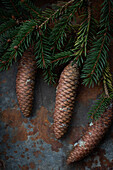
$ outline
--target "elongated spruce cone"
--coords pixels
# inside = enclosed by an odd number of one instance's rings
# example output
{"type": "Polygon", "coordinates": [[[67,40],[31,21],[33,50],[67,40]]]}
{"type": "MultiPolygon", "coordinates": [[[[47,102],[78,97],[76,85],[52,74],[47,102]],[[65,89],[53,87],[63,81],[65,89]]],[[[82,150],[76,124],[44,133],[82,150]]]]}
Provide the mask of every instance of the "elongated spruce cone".
{"type": "Polygon", "coordinates": [[[98,120],[91,123],[90,123],[88,128],[84,135],[82,137],[78,142],[74,144],[74,147],[69,156],[67,160],[68,165],[69,164],[75,161],[79,161],[89,154],[98,144],[101,140],[104,135],[111,124],[113,117],[113,115],[112,104],[111,104],[106,112],[103,114],[102,115],[98,120]]]}
{"type": "Polygon", "coordinates": [[[76,64],[72,65],[72,62],[70,62],[64,69],[60,76],[59,83],[57,88],[56,97],[55,109],[54,114],[54,131],[56,138],[59,138],[63,136],[66,131],[71,119],[72,114],[75,100],[76,92],[77,84],[78,86],[79,71],[76,64]]]}
{"type": "Polygon", "coordinates": [[[18,68],[17,76],[16,81],[16,92],[19,106],[25,117],[29,117],[32,111],[33,102],[34,94],[35,77],[36,69],[36,63],[35,58],[31,52],[30,51],[30,50],[25,52],[24,53],[20,61],[18,68]]]}

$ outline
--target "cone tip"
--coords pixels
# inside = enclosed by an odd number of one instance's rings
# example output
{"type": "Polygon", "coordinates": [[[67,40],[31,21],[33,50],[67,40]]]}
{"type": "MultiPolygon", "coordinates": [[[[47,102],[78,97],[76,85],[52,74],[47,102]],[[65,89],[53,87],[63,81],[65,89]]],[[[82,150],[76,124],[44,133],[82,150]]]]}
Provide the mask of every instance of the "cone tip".
{"type": "Polygon", "coordinates": [[[56,138],[59,139],[61,138],[61,135],[58,133],[54,131],[55,135],[56,138]]]}
{"type": "Polygon", "coordinates": [[[68,156],[66,163],[68,164],[66,165],[68,165],[72,163],[72,162],[68,156]]]}

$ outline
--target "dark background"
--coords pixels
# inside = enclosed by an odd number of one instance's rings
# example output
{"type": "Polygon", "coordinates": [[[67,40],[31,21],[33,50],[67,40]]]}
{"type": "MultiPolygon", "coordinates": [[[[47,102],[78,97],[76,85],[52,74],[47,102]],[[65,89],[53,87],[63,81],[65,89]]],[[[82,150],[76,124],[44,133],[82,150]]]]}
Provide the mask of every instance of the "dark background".
{"type": "MultiPolygon", "coordinates": [[[[68,131],[64,137],[60,140],[56,139],[53,132],[53,116],[55,101],[55,93],[56,87],[47,84],[43,81],[41,72],[38,69],[35,88],[35,98],[34,102],[33,115],[29,118],[24,118],[18,106],[16,94],[16,78],[18,62],[7,71],[0,72],[0,137],[0,165],[4,164],[6,170],[32,170],[30,169],[39,170],[111,170],[113,166],[113,126],[111,127],[106,135],[98,147],[86,158],[80,162],[69,165],[66,164],[66,159],[73,145],[84,133],[88,123],[88,111],[102,90],[102,85],[94,88],[90,89],[79,84],[78,90],[78,94],[76,98],[75,106],[72,121],[68,131]]],[[[36,1],[36,4],[41,7],[44,7],[56,1],[53,0],[41,1],[36,1]]],[[[111,43],[109,56],[110,54],[111,71],[113,76],[113,40],[111,43]]],[[[100,5],[97,0],[94,4],[96,10],[95,15],[98,16],[100,5]]]]}

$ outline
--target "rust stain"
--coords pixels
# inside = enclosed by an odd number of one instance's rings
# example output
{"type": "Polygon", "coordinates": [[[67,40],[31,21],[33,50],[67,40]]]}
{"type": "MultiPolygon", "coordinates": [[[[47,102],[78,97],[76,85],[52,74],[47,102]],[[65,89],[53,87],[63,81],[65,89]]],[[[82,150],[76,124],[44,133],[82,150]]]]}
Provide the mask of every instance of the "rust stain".
{"type": "Polygon", "coordinates": [[[20,156],[23,158],[26,156],[22,155],[20,156]]]}
{"type": "MultiPolygon", "coordinates": [[[[30,126],[29,124],[28,128],[25,128],[24,123],[26,124],[28,123],[28,119],[22,117],[22,116],[19,110],[17,105],[13,108],[9,108],[1,113],[1,118],[0,116],[1,121],[5,123],[6,129],[6,131],[7,132],[7,128],[8,126],[12,128],[11,141],[13,144],[17,142],[18,141],[25,141],[29,138],[27,137],[30,136],[30,139],[34,141],[41,139],[46,142],[46,143],[51,145],[52,150],[58,152],[59,150],[63,145],[57,140],[56,139],[53,132],[53,127],[49,121],[48,118],[48,116],[54,116],[50,113],[48,113],[48,110],[42,106],[38,112],[37,110],[37,114],[36,117],[35,117],[30,120],[29,119],[30,126]],[[34,130],[29,132],[29,129],[31,128],[34,130]]],[[[5,136],[4,134],[3,141],[5,142],[9,139],[9,135],[6,133],[7,134],[5,136]]],[[[34,143],[33,147],[36,147],[36,144],[34,143]]],[[[39,149],[44,150],[44,148],[42,147],[39,149]]],[[[17,146],[19,146],[18,144],[17,146]]],[[[26,150],[27,152],[27,149],[26,150]]]]}
{"type": "MultiPolygon", "coordinates": [[[[48,119],[48,110],[42,106],[38,112],[37,111],[37,115],[36,118],[31,120],[31,122],[34,126],[33,131],[32,133],[34,134],[38,133],[37,134],[34,138],[34,136],[30,138],[33,140],[43,139],[46,143],[51,144],[52,148],[52,150],[56,151],[57,152],[59,151],[59,147],[60,148],[63,146],[59,141],[55,140],[55,135],[54,137],[53,129],[49,121],[47,121],[48,119]]],[[[31,132],[30,133],[31,135],[31,132]]]]}
{"type": "Polygon", "coordinates": [[[35,167],[36,167],[34,162],[30,162],[30,164],[29,164],[31,169],[35,169],[35,167]]]}
{"type": "Polygon", "coordinates": [[[23,118],[23,122],[26,123],[28,123],[28,119],[27,118],[23,118]]]}
{"type": "Polygon", "coordinates": [[[33,131],[28,132],[28,135],[31,135],[29,136],[34,135],[38,132],[38,128],[36,124],[36,127],[33,128],[33,131]]]}
{"type": "Polygon", "coordinates": [[[9,158],[10,157],[5,155],[5,159],[8,160],[9,158]]]}
{"type": "Polygon", "coordinates": [[[83,102],[81,103],[88,104],[89,102],[89,100],[94,100],[98,97],[96,96],[102,93],[102,85],[98,86],[96,86],[93,88],[84,87],[83,85],[80,85],[79,89],[80,88],[77,98],[76,96],[76,101],[83,102]]]}
{"type": "Polygon", "coordinates": [[[9,157],[14,159],[14,157],[12,156],[9,157]]]}
{"type": "Polygon", "coordinates": [[[42,147],[42,146],[38,147],[41,148],[39,149],[44,151],[46,149],[42,147]]]}
{"type": "Polygon", "coordinates": [[[5,83],[6,83],[6,79],[5,79],[1,81],[0,80],[0,84],[5,83]]]}
{"type": "Polygon", "coordinates": [[[26,153],[28,151],[30,150],[27,148],[25,148],[26,153]]]}
{"type": "Polygon", "coordinates": [[[27,130],[24,126],[25,125],[20,125],[22,126],[18,127],[18,130],[13,130],[13,132],[12,143],[16,143],[18,141],[26,141],[28,137],[27,130]]]}
{"type": "Polygon", "coordinates": [[[30,125],[28,125],[28,128],[31,129],[33,127],[30,125]]]}
{"type": "Polygon", "coordinates": [[[9,134],[5,134],[3,137],[2,143],[3,141],[3,143],[7,142],[8,138],[9,140],[9,134]]]}
{"type": "Polygon", "coordinates": [[[1,118],[0,116],[1,121],[5,123],[9,126],[13,128],[18,127],[23,123],[23,119],[21,114],[19,110],[18,109],[17,111],[18,107],[16,104],[15,108],[11,109],[13,108],[7,108],[9,109],[5,110],[1,113],[1,118]]]}
{"type": "MultiPolygon", "coordinates": [[[[6,155],[8,153],[5,151],[4,150],[1,155],[4,154],[2,155],[6,155]]],[[[6,150],[6,149],[5,148],[5,150],[6,150]]]]}
{"type": "Polygon", "coordinates": [[[34,152],[33,153],[36,158],[38,158],[39,155],[43,153],[39,150],[38,150],[34,152]]]}
{"type": "Polygon", "coordinates": [[[17,151],[13,151],[16,153],[17,153],[17,151]]]}
{"type": "Polygon", "coordinates": [[[6,143],[7,148],[10,149],[11,147],[6,143]]]}
{"type": "Polygon", "coordinates": [[[34,142],[33,147],[36,148],[36,143],[35,144],[34,142]]]}
{"type": "Polygon", "coordinates": [[[26,165],[25,165],[21,167],[21,170],[29,170],[29,167],[26,165]]]}
{"type": "Polygon", "coordinates": [[[19,165],[18,166],[21,170],[21,166],[19,165]]]}
{"type": "Polygon", "coordinates": [[[98,152],[95,153],[90,155],[90,160],[86,161],[88,160],[84,160],[83,166],[87,167],[91,169],[93,168],[92,167],[94,163],[96,167],[92,169],[95,169],[96,170],[98,167],[98,170],[102,170],[108,168],[108,167],[111,168],[113,167],[113,162],[110,162],[105,156],[105,150],[100,148],[99,147],[98,152]],[[99,162],[99,167],[98,165],[99,162]]]}
{"type": "Polygon", "coordinates": [[[13,102],[11,103],[16,103],[14,99],[10,100],[13,102]]]}

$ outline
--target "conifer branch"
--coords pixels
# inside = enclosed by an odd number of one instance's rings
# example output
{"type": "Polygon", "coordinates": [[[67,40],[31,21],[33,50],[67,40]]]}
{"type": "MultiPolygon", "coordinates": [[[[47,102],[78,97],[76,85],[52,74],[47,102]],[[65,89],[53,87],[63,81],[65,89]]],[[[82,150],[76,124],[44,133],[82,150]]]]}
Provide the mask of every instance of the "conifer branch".
{"type": "Polygon", "coordinates": [[[71,51],[67,51],[61,52],[53,56],[53,60],[50,62],[53,63],[53,66],[60,65],[65,63],[71,60],[72,59],[71,55],[74,53],[70,50],[71,51]]]}
{"type": "Polygon", "coordinates": [[[113,102],[113,81],[112,76],[110,72],[109,64],[108,62],[104,71],[103,78],[104,93],[98,98],[100,99],[97,99],[95,103],[90,110],[88,114],[89,114],[91,118],[97,119],[105,110],[107,107],[111,102],[112,100],[113,102]]]}
{"type": "Polygon", "coordinates": [[[45,82],[47,82],[49,84],[55,84],[57,79],[57,73],[56,75],[53,71],[52,65],[50,66],[46,69],[43,70],[43,74],[45,82]]]}
{"type": "Polygon", "coordinates": [[[97,64],[99,60],[99,58],[102,52],[105,41],[105,37],[107,33],[107,30],[104,34],[103,38],[99,52],[94,66],[93,67],[93,68],[91,72],[88,76],[89,77],[93,74],[94,74],[97,64]]]}
{"type": "Polygon", "coordinates": [[[16,21],[12,19],[8,19],[10,20],[0,25],[0,36],[8,30],[10,30],[10,28],[12,28],[16,25],[16,21]]]}
{"type": "Polygon", "coordinates": [[[104,71],[103,78],[103,82],[105,86],[104,90],[105,88],[105,95],[107,93],[109,97],[109,93],[112,92],[113,92],[113,85],[112,76],[110,72],[109,64],[108,61],[104,71]]]}
{"type": "MultiPolygon", "coordinates": [[[[59,60],[62,60],[71,56],[63,56],[65,57],[58,58],[55,60],[51,61],[51,63],[53,63],[59,60]]],[[[70,59],[69,58],[69,60],[70,60],[70,59]]]]}
{"type": "Polygon", "coordinates": [[[19,11],[18,0],[1,0],[1,3],[4,5],[4,9],[5,13],[3,13],[3,15],[8,17],[8,18],[12,16],[13,15],[18,17],[19,15],[20,17],[19,11]]]}
{"type": "Polygon", "coordinates": [[[28,48],[31,43],[31,36],[34,29],[37,24],[35,21],[36,20],[31,20],[24,22],[22,26],[21,27],[21,28],[18,33],[15,37],[15,39],[14,39],[6,53],[3,55],[0,61],[0,71],[7,69],[6,70],[8,69],[10,65],[12,65],[13,60],[17,61],[16,60],[17,56],[19,56],[20,55],[21,57],[25,49],[26,50],[28,48]]]}
{"type": "Polygon", "coordinates": [[[20,4],[23,8],[23,4],[25,7],[25,9],[29,11],[34,17],[36,20],[37,17],[42,18],[41,14],[40,16],[40,11],[37,6],[36,8],[31,1],[27,0],[24,0],[20,2],[20,4]]]}
{"type": "Polygon", "coordinates": [[[109,97],[109,94],[106,82],[107,81],[103,80],[104,89],[106,97],[110,98],[109,97]]]}
{"type": "Polygon", "coordinates": [[[110,42],[110,34],[109,34],[111,29],[110,24],[110,15],[112,7],[113,6],[109,6],[110,0],[105,0],[103,4],[103,6],[101,10],[100,28],[100,29],[98,33],[97,34],[97,38],[95,42],[94,40],[92,47],[89,52],[85,64],[83,68],[83,73],[81,77],[84,79],[83,82],[83,84],[91,86],[94,86],[94,82],[95,83],[97,84],[99,80],[100,80],[104,69],[107,61],[108,55],[108,51],[109,51],[108,47],[110,42]]]}
{"type": "Polygon", "coordinates": [[[34,49],[37,62],[37,67],[43,68],[47,68],[48,67],[50,63],[51,53],[51,43],[50,45],[49,40],[50,30],[48,29],[47,28],[46,33],[44,31],[40,30],[37,32],[37,39],[34,49]]]}
{"type": "Polygon", "coordinates": [[[94,23],[94,21],[92,17],[91,16],[91,6],[88,4],[87,10],[84,15],[82,22],[78,31],[77,38],[77,39],[74,46],[75,46],[73,50],[74,54],[72,55],[76,57],[74,57],[74,62],[77,62],[80,67],[81,65],[84,61],[84,55],[86,58],[87,54],[87,50],[88,38],[90,39],[89,35],[89,31],[92,31],[90,27],[91,23],[92,24],[94,25],[93,21],[94,23]]]}
{"type": "MultiPolygon", "coordinates": [[[[51,19],[53,21],[54,18],[58,16],[60,16],[63,11],[63,9],[65,14],[65,9],[71,4],[75,1],[75,2],[78,0],[74,1],[76,0],[70,0],[70,1],[66,3],[55,11],[53,10],[49,10],[50,12],[50,14],[46,19],[39,27],[40,30],[44,25],[46,25],[51,19]]],[[[45,14],[45,13],[44,12],[44,14],[45,14]]],[[[47,14],[48,14],[48,13],[47,12],[47,14]]]]}
{"type": "Polygon", "coordinates": [[[10,0],[11,3],[15,10],[17,14],[18,16],[19,14],[19,13],[12,0],[10,0]]]}
{"type": "Polygon", "coordinates": [[[105,97],[107,96],[103,93],[99,98],[100,99],[97,99],[95,103],[92,107],[88,113],[89,117],[91,117],[93,119],[98,119],[99,118],[101,114],[103,114],[105,110],[111,102],[113,99],[113,93],[111,93],[110,92],[109,97],[105,97]]]}

